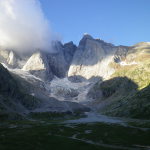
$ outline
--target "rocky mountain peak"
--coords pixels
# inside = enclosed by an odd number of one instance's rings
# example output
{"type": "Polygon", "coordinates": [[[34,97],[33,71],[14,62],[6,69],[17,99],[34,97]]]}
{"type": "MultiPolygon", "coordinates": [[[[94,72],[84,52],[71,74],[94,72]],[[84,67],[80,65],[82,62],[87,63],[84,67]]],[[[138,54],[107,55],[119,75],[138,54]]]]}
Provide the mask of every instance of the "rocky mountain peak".
{"type": "Polygon", "coordinates": [[[18,64],[17,65],[17,60],[18,58],[14,51],[10,50],[5,50],[1,49],[0,52],[0,62],[5,64],[6,65],[11,68],[15,68],[18,64]]]}
{"type": "Polygon", "coordinates": [[[88,33],[84,33],[83,36],[82,40],[83,39],[93,39],[93,37],[89,34],[88,33]]]}
{"type": "Polygon", "coordinates": [[[63,45],[60,41],[53,41],[51,46],[52,48],[51,49],[53,53],[60,53],[58,52],[62,51],[63,45]]]}
{"type": "Polygon", "coordinates": [[[24,65],[22,69],[27,71],[32,70],[40,70],[45,68],[46,66],[46,64],[44,62],[44,56],[41,52],[37,52],[33,54],[29,59],[25,65],[24,65]]]}
{"type": "Polygon", "coordinates": [[[85,33],[79,43],[79,46],[85,45],[88,39],[89,40],[93,40],[93,37],[90,35],[86,33],[85,33]]]}
{"type": "Polygon", "coordinates": [[[50,69],[47,58],[45,54],[41,52],[37,52],[35,53],[31,56],[23,67],[22,70],[31,72],[33,74],[45,80],[50,79],[52,79],[53,76],[50,69]]]}
{"type": "Polygon", "coordinates": [[[74,54],[77,48],[75,44],[71,41],[72,42],[65,43],[64,45],[64,49],[63,50],[65,59],[69,66],[71,62],[74,54]]]}
{"type": "Polygon", "coordinates": [[[75,79],[77,76],[83,78],[90,80],[88,79],[95,78],[107,78],[111,73],[112,75],[113,71],[109,66],[109,64],[112,60],[113,62],[113,55],[115,52],[117,48],[113,45],[105,42],[104,41],[99,39],[95,39],[89,35],[88,34],[84,35],[80,42],[78,47],[74,55],[73,60],[70,67],[68,72],[68,76],[71,77],[75,76],[75,79]]]}

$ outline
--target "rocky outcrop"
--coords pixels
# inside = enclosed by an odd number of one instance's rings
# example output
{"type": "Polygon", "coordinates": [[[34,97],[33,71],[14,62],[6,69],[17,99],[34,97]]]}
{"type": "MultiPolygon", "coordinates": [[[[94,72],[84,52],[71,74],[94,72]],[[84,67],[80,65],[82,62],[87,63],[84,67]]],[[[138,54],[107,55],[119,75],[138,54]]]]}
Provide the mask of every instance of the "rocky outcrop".
{"type": "Polygon", "coordinates": [[[41,51],[32,54],[32,56],[31,56],[23,67],[23,70],[28,71],[36,76],[37,76],[45,80],[49,80],[53,79],[53,76],[58,76],[56,77],[62,78],[66,77],[67,72],[70,65],[70,63],[72,60],[73,55],[76,49],[76,46],[71,42],[64,45],[57,41],[56,41],[52,43],[52,45],[53,53],[45,52],[39,52],[41,51]]]}
{"type": "Polygon", "coordinates": [[[36,97],[31,96],[24,92],[23,87],[19,86],[19,82],[15,79],[9,71],[0,64],[0,113],[3,114],[3,113],[6,114],[11,113],[9,114],[16,113],[25,113],[29,111],[27,110],[31,110],[34,109],[34,108],[39,106],[40,102],[39,99],[34,98],[36,97]]]}
{"type": "Polygon", "coordinates": [[[77,48],[76,45],[73,44],[73,42],[68,42],[70,43],[65,43],[63,47],[64,49],[63,48],[64,57],[68,65],[68,69],[70,65],[70,64],[72,61],[72,59],[77,48]]]}
{"type": "Polygon", "coordinates": [[[72,58],[76,49],[76,46],[72,43],[74,42],[70,42],[63,45],[59,42],[54,42],[52,47],[54,52],[55,53],[48,53],[46,54],[48,59],[49,65],[53,74],[58,77],[61,78],[62,78],[66,77],[70,64],[72,60],[72,58]]]}
{"type": "Polygon", "coordinates": [[[78,47],[74,55],[73,60],[69,69],[68,74],[69,78],[71,76],[80,76],[86,78],[84,79],[89,79],[93,77],[99,77],[106,78],[111,74],[113,73],[113,69],[110,68],[109,65],[110,62],[113,61],[113,56],[117,48],[113,45],[105,42],[99,39],[94,39],[89,35],[84,35],[84,36],[80,42],[78,47]]]}
{"type": "Polygon", "coordinates": [[[128,53],[128,48],[124,46],[118,46],[118,47],[99,39],[95,39],[86,33],[83,38],[81,40],[78,47],[77,47],[71,42],[67,43],[63,45],[62,43],[58,41],[54,41],[52,44],[51,48],[53,52],[53,53],[41,51],[33,53],[31,57],[30,55],[32,54],[17,54],[13,51],[5,50],[0,50],[0,62],[5,64],[6,65],[10,68],[16,68],[18,69],[23,68],[23,70],[28,71],[36,76],[37,76],[45,80],[52,80],[54,75],[60,78],[63,78],[67,76],[73,81],[75,80],[81,82],[79,81],[86,80],[96,80],[104,78],[105,79],[109,77],[114,71],[114,68],[110,67],[110,63],[114,61],[118,63],[120,63],[126,56],[127,51],[128,53]]]}
{"type": "Polygon", "coordinates": [[[125,46],[118,46],[118,48],[115,53],[114,56],[114,62],[118,63],[124,60],[126,57],[129,50],[129,47],[125,46]]]}
{"type": "Polygon", "coordinates": [[[35,53],[31,56],[23,67],[22,70],[28,71],[35,75],[36,76],[37,76],[45,80],[51,80],[53,77],[53,75],[49,66],[49,63],[47,58],[44,53],[40,52],[36,52],[38,53],[35,53]]]}
{"type": "MultiPolygon", "coordinates": [[[[37,85],[34,87],[35,84],[40,82],[41,81],[30,82],[30,83],[27,81],[31,80],[32,76],[27,76],[26,79],[19,77],[15,74],[10,73],[9,71],[0,64],[0,114],[1,118],[0,119],[18,119],[23,118],[31,112],[66,112],[71,111],[69,112],[80,111],[85,111],[90,110],[85,106],[81,104],[73,102],[67,101],[60,101],[55,98],[48,96],[45,89],[41,87],[40,88],[41,84],[37,85]],[[27,90],[26,89],[28,85],[28,88],[36,89],[35,93],[31,93],[27,90]]],[[[37,77],[36,80],[40,80],[37,77]]]]}
{"type": "Polygon", "coordinates": [[[0,50],[0,62],[5,64],[6,65],[11,68],[14,68],[18,66],[18,63],[17,60],[18,62],[17,58],[18,59],[15,53],[15,52],[7,50],[0,50]]]}

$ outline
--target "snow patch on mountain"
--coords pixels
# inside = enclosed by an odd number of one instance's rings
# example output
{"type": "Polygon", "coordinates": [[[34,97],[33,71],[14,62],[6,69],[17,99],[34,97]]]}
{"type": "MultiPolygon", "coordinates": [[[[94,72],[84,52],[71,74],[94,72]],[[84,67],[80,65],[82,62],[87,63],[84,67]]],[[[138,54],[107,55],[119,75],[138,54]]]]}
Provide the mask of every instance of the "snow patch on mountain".
{"type": "Polygon", "coordinates": [[[125,62],[126,61],[122,61],[118,63],[122,66],[137,65],[138,63],[134,61],[129,63],[125,62]]]}
{"type": "Polygon", "coordinates": [[[88,90],[91,86],[91,83],[87,81],[83,82],[75,83],[68,80],[68,78],[58,79],[60,78],[56,78],[52,80],[50,84],[51,94],[51,96],[56,98],[62,101],[70,101],[80,103],[82,103],[87,100],[86,98],[86,94],[88,90]]]}

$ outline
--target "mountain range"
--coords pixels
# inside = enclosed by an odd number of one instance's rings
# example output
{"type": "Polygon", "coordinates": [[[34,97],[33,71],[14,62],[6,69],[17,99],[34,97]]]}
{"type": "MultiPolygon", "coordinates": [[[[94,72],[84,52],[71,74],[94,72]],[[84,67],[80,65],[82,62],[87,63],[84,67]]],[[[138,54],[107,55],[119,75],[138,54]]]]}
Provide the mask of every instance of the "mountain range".
{"type": "Polygon", "coordinates": [[[13,50],[0,48],[0,98],[0,112],[2,118],[25,118],[32,113],[57,112],[61,113],[68,112],[72,113],[79,112],[95,111],[105,115],[145,119],[150,119],[150,42],[142,42],[132,46],[116,46],[110,43],[108,43],[100,39],[94,39],[91,35],[85,34],[77,46],[72,42],[63,44],[59,41],[54,41],[52,44],[53,53],[39,50],[29,53],[20,53],[13,50]]]}

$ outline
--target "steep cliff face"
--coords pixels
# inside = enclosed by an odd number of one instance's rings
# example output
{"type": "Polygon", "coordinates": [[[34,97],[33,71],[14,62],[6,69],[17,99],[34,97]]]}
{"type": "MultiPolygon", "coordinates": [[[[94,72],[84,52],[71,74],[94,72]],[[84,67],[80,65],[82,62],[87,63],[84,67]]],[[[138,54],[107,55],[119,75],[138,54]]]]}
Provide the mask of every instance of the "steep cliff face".
{"type": "Polygon", "coordinates": [[[12,51],[6,50],[1,49],[0,52],[0,62],[5,64],[12,68],[14,68],[18,66],[18,60],[16,60],[20,58],[17,58],[16,54],[12,51]]]}
{"type": "MultiPolygon", "coordinates": [[[[86,34],[81,40],[77,49],[74,55],[73,60],[69,69],[68,74],[69,78],[71,76],[78,76],[82,77],[86,79],[90,79],[96,77],[104,78],[108,78],[114,71],[114,69],[109,66],[110,63],[114,61],[114,56],[117,50],[122,49],[122,47],[117,47],[111,44],[105,42],[99,39],[94,39],[89,35],[86,34]]],[[[122,51],[124,51],[123,49],[122,51]]]]}
{"type": "Polygon", "coordinates": [[[50,66],[49,68],[49,63],[47,58],[45,54],[41,52],[36,52],[38,53],[35,53],[31,56],[23,67],[22,70],[28,71],[35,75],[36,76],[41,78],[45,80],[50,80],[54,77],[53,76],[50,66]]]}
{"type": "Polygon", "coordinates": [[[58,41],[55,41],[52,43],[51,50],[53,53],[46,51],[40,51],[40,50],[33,53],[17,53],[17,55],[15,51],[13,51],[2,49],[0,51],[0,62],[7,66],[8,68],[17,69],[21,69],[25,71],[27,71],[36,76],[44,80],[52,80],[54,76],[56,76],[60,78],[62,78],[66,77],[68,70],[74,54],[76,50],[76,46],[71,42],[67,43],[63,45],[62,43],[58,41]]]}
{"type": "Polygon", "coordinates": [[[31,56],[23,67],[23,70],[28,71],[33,74],[45,80],[52,80],[54,76],[57,76],[58,78],[62,78],[66,77],[68,70],[69,67],[72,60],[72,58],[76,49],[76,46],[72,43],[74,42],[65,43],[67,44],[62,45],[61,42],[55,41],[57,42],[53,42],[52,49],[53,49],[53,53],[47,52],[37,52],[32,54],[34,55],[31,56]]]}
{"type": "Polygon", "coordinates": [[[77,48],[76,45],[73,44],[73,42],[68,42],[70,43],[65,43],[63,47],[64,49],[63,48],[64,57],[68,65],[68,69],[70,65],[70,64],[72,61],[72,59],[77,48]]]}
{"type": "Polygon", "coordinates": [[[6,68],[4,68],[0,63],[0,111],[1,117],[7,116],[5,117],[8,117],[9,116],[14,118],[15,116],[17,117],[18,115],[16,114],[23,114],[28,112],[39,106],[40,102],[40,100],[24,92],[23,87],[19,86],[19,84],[18,83],[8,71],[6,68]]]}
{"type": "Polygon", "coordinates": [[[65,77],[66,76],[67,68],[67,63],[64,57],[63,50],[63,46],[60,42],[56,42],[53,44],[53,48],[55,52],[56,53],[47,53],[47,57],[48,59],[49,65],[53,74],[58,77],[61,78],[65,77]]]}
{"type": "Polygon", "coordinates": [[[74,42],[70,42],[63,45],[59,42],[55,42],[53,46],[53,48],[55,52],[55,53],[48,54],[48,56],[49,64],[54,75],[55,75],[60,78],[63,78],[67,76],[67,73],[71,62],[74,54],[76,50],[76,46],[72,43],[74,42]]]}

